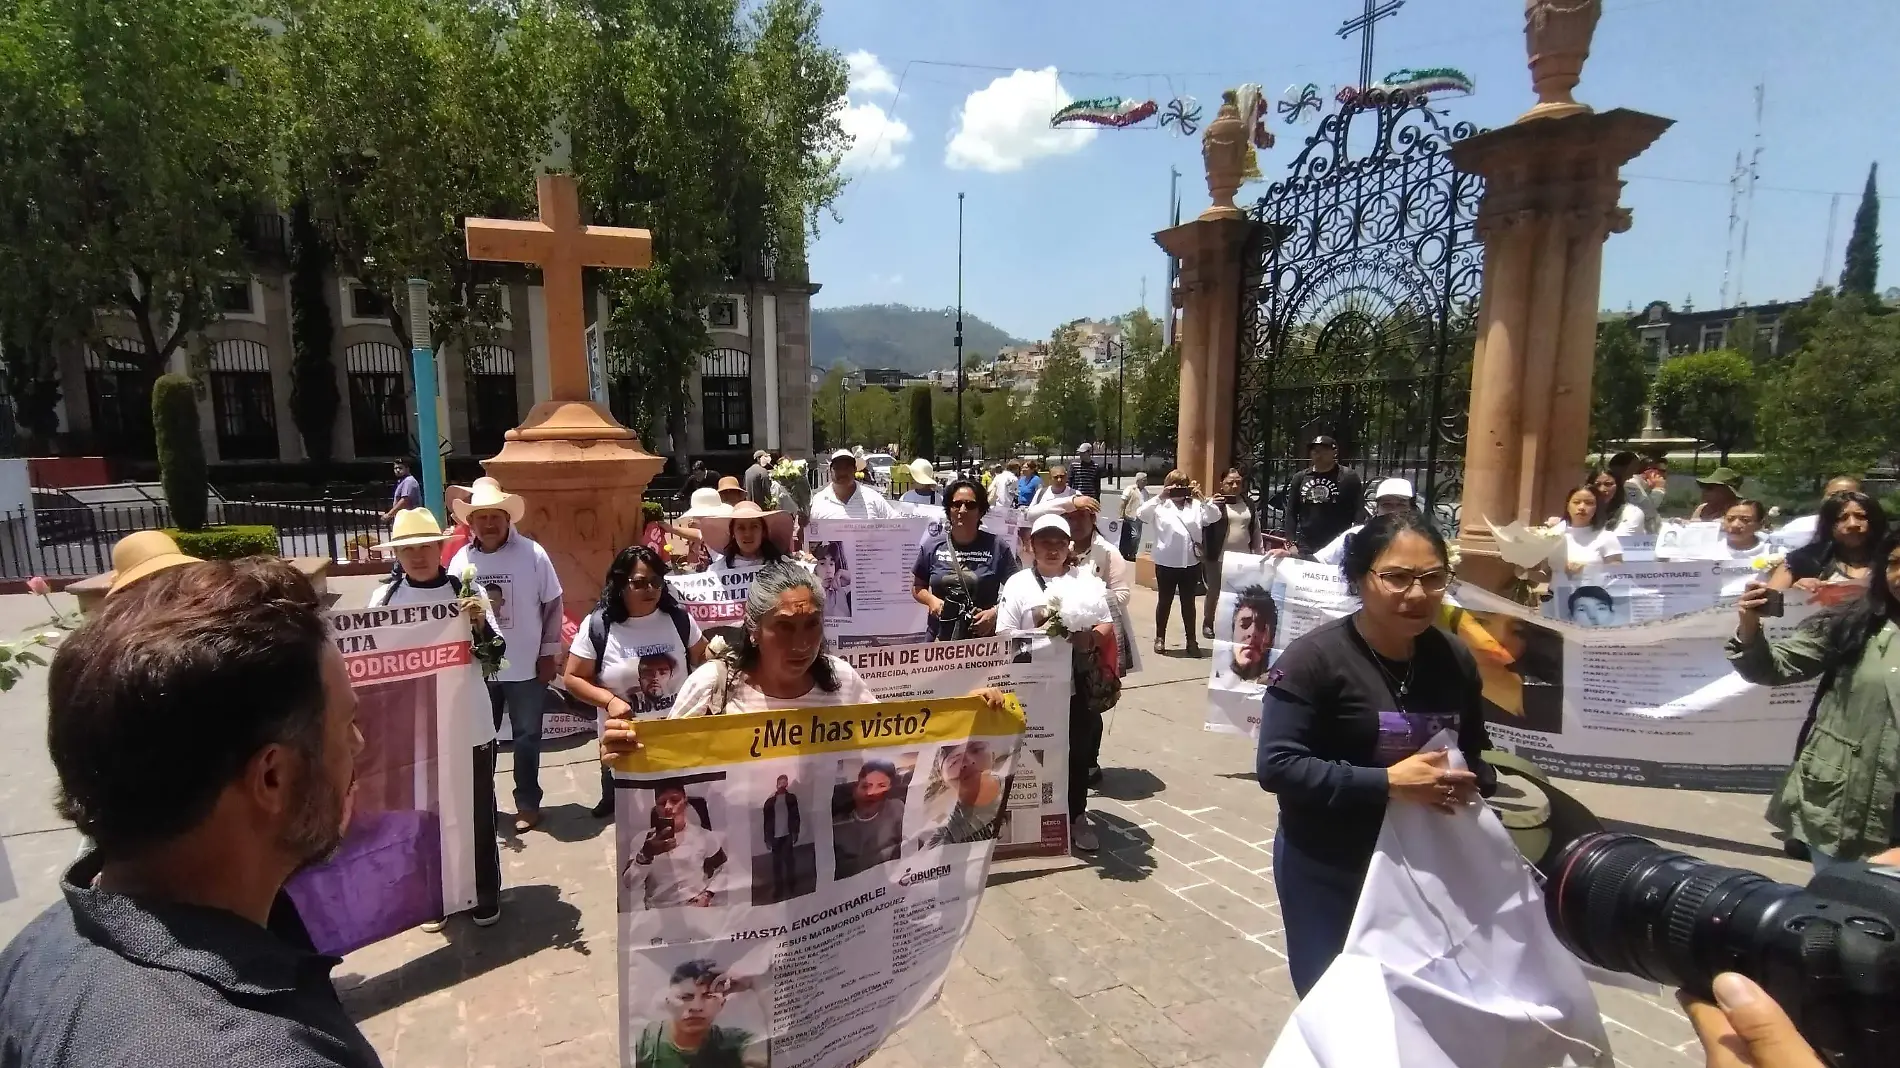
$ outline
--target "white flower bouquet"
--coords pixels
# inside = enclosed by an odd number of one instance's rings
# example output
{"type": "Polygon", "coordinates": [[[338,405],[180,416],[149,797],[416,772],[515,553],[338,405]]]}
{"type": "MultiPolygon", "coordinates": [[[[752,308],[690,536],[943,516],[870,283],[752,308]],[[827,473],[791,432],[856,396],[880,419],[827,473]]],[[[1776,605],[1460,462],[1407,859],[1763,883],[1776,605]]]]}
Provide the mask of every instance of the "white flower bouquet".
{"type": "Polygon", "coordinates": [[[807,472],[807,460],[786,458],[781,460],[771,468],[770,475],[774,481],[774,507],[779,510],[790,511],[802,516],[807,514],[811,495],[811,485],[807,472]]]}
{"type": "Polygon", "coordinates": [[[1043,626],[1043,633],[1053,638],[1063,638],[1111,621],[1107,587],[1100,579],[1091,574],[1076,572],[1049,580],[1046,587],[1050,614],[1043,626]]]}
{"type": "Polygon", "coordinates": [[[1500,528],[1487,518],[1486,523],[1496,540],[1500,557],[1520,570],[1534,568],[1545,562],[1563,539],[1563,533],[1552,525],[1528,526],[1516,520],[1500,528]]]}

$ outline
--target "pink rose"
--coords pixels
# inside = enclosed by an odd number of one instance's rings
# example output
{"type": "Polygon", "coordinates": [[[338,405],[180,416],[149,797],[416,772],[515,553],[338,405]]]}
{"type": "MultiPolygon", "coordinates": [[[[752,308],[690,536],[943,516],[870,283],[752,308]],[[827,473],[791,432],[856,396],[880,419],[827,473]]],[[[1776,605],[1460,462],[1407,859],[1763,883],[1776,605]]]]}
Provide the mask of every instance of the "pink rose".
{"type": "Polygon", "coordinates": [[[45,578],[38,576],[32,576],[27,581],[27,589],[32,593],[44,597],[50,596],[53,591],[50,585],[45,578]]]}

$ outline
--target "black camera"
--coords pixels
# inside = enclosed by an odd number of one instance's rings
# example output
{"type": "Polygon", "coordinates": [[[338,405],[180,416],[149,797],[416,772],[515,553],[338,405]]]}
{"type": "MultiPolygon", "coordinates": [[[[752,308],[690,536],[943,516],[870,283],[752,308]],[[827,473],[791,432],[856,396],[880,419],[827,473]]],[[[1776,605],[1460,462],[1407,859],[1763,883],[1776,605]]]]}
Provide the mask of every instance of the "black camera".
{"type": "Polygon", "coordinates": [[[1900,1044],[1900,870],[1852,863],[1829,868],[1803,887],[1778,883],[1754,872],[1712,864],[1629,834],[1595,833],[1571,841],[1544,865],[1546,911],[1557,936],[1580,959],[1603,968],[1640,976],[1712,1000],[1710,988],[1715,975],[1732,970],[1755,980],[1787,1012],[1807,1041],[1835,1068],[1865,1068],[1894,1064],[1900,1044]]]}

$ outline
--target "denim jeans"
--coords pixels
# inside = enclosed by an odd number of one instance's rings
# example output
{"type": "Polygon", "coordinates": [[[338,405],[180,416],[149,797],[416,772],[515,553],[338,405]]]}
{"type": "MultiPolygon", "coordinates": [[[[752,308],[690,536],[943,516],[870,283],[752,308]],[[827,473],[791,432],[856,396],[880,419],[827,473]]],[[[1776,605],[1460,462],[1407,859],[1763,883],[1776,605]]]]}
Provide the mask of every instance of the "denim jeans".
{"type": "Polygon", "coordinates": [[[498,731],[505,708],[510,725],[513,757],[514,799],[517,810],[538,810],[542,799],[538,778],[543,718],[547,697],[547,685],[537,680],[529,679],[520,681],[491,681],[487,683],[495,727],[498,731]]]}

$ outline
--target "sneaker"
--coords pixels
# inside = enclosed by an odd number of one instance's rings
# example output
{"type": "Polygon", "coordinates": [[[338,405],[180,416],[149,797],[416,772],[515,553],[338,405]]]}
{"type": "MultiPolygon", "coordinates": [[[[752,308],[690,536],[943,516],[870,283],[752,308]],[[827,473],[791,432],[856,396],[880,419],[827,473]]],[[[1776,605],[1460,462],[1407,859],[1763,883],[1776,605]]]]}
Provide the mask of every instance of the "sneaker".
{"type": "Polygon", "coordinates": [[[472,914],[472,921],[476,926],[485,928],[496,924],[500,918],[500,908],[498,902],[487,912],[478,911],[472,914]]]}
{"type": "Polygon", "coordinates": [[[445,929],[446,923],[446,918],[428,921],[420,925],[420,930],[426,933],[440,933],[445,929]]]}
{"type": "Polygon", "coordinates": [[[1074,817],[1071,822],[1071,837],[1072,847],[1076,852],[1093,853],[1099,849],[1099,840],[1095,831],[1085,817],[1074,817]]]}

